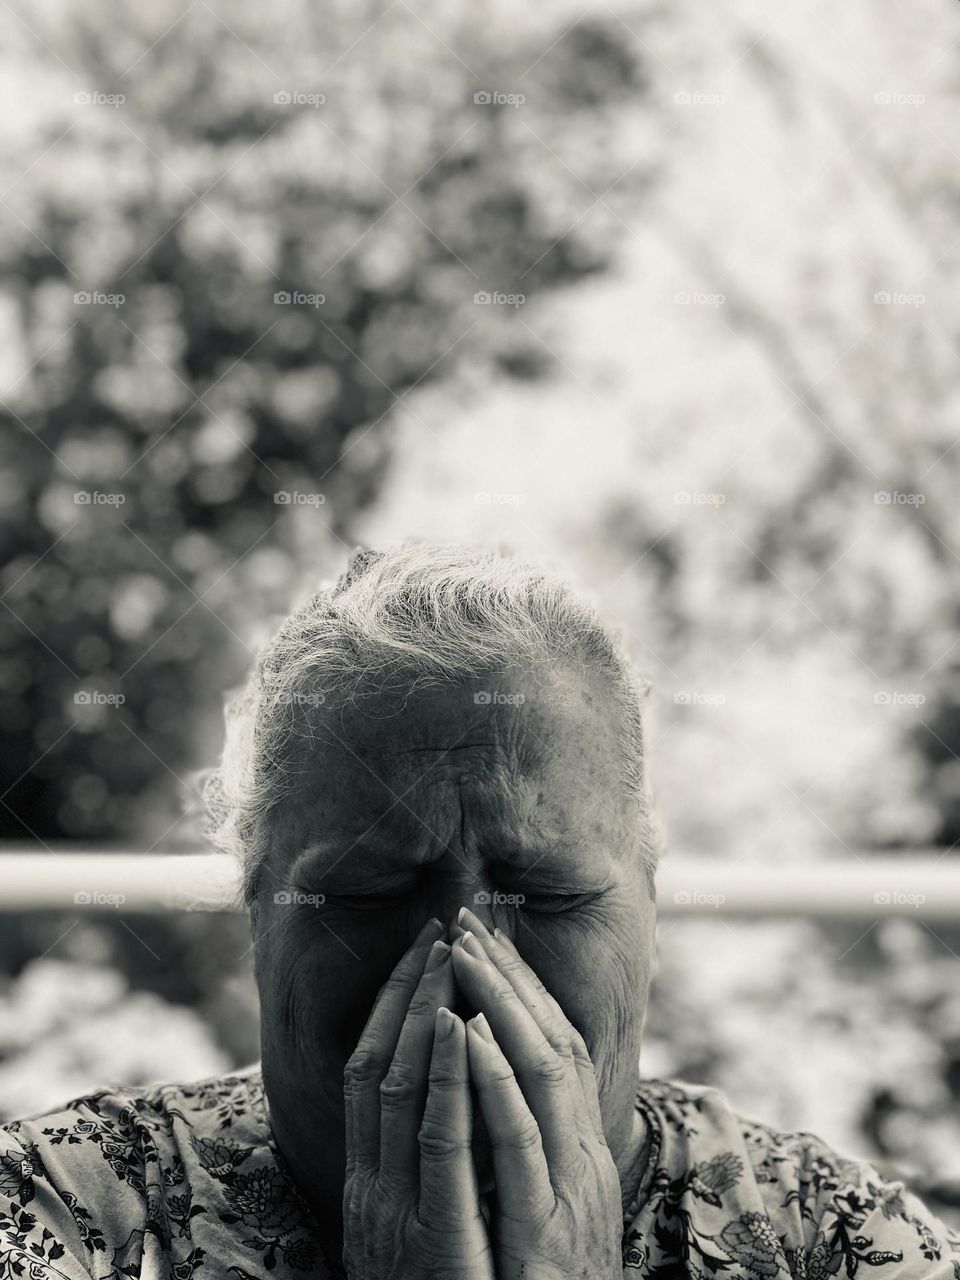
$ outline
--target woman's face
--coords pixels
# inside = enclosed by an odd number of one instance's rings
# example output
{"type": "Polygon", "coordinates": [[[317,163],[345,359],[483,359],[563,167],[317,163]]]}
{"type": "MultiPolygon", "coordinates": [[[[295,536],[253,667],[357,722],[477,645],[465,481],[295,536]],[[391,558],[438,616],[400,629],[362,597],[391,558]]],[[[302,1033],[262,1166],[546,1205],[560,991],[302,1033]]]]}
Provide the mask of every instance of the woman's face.
{"type": "MultiPolygon", "coordinates": [[[[383,982],[431,915],[450,925],[462,904],[505,931],[582,1035],[595,1063],[607,1140],[615,1157],[631,1133],[641,1031],[654,951],[654,908],[651,886],[642,863],[635,807],[618,780],[621,761],[607,689],[570,671],[474,679],[393,702],[315,712],[310,752],[304,754],[302,795],[274,811],[271,849],[253,914],[256,970],[261,999],[262,1065],[275,1137],[300,1177],[333,1196],[344,1175],[342,1075],[383,982]]],[[[476,1012],[464,1002],[456,1012],[476,1012]]]]}

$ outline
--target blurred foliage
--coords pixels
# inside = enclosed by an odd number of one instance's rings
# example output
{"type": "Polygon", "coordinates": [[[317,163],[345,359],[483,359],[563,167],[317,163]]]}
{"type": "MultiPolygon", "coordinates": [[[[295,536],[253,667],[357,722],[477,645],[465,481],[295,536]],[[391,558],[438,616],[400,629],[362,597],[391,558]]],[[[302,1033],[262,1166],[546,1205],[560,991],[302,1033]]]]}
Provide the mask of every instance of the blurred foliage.
{"type": "Polygon", "coordinates": [[[177,776],[215,750],[222,690],[236,682],[250,659],[249,620],[284,611],[300,569],[317,576],[339,559],[355,513],[374,497],[388,461],[391,414],[410,411],[405,396],[472,352],[508,376],[535,377],[544,361],[503,305],[475,303],[475,293],[535,294],[603,267],[608,255],[604,209],[591,214],[594,196],[623,172],[606,118],[617,101],[643,99],[644,70],[612,15],[575,22],[559,11],[523,17],[496,3],[463,13],[437,3],[411,10],[385,3],[199,6],[46,3],[12,31],[4,57],[16,125],[8,128],[8,162],[16,176],[0,217],[0,313],[6,356],[0,484],[4,609],[0,618],[0,834],[7,837],[158,840],[178,818],[177,776]],[[493,94],[526,98],[522,113],[493,94]]]}
{"type": "Polygon", "coordinates": [[[142,1084],[179,1077],[186,1062],[194,1077],[223,1073],[233,1065],[227,1053],[218,1045],[202,1010],[171,1004],[155,993],[132,990],[118,968],[47,958],[30,961],[16,983],[7,982],[0,998],[0,1091],[5,1119],[55,1108],[89,1090],[92,1084],[142,1084]]]}
{"type": "Polygon", "coordinates": [[[960,989],[957,982],[957,958],[938,939],[912,921],[894,919],[872,925],[864,939],[862,926],[799,922],[737,923],[734,929],[722,921],[670,922],[661,928],[658,973],[645,1029],[641,1065],[646,1075],[699,1081],[722,1089],[739,1113],[784,1128],[826,1134],[837,1150],[873,1161],[885,1176],[905,1178],[948,1222],[960,1223],[960,989]]]}

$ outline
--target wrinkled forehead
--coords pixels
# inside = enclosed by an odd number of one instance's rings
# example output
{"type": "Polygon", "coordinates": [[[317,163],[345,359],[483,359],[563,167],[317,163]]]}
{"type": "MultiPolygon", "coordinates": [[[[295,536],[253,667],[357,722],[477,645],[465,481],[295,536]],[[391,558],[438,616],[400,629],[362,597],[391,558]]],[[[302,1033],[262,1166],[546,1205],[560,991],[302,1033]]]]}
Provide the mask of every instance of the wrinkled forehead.
{"type": "Polygon", "coordinates": [[[611,838],[613,828],[626,821],[626,805],[619,780],[620,748],[611,693],[602,678],[574,670],[516,671],[465,678],[454,684],[365,697],[348,705],[323,707],[313,718],[311,738],[298,763],[299,790],[286,815],[290,838],[301,844],[308,834],[356,838],[375,828],[415,850],[440,842],[483,843],[487,837],[502,841],[507,829],[518,842],[611,838]]]}

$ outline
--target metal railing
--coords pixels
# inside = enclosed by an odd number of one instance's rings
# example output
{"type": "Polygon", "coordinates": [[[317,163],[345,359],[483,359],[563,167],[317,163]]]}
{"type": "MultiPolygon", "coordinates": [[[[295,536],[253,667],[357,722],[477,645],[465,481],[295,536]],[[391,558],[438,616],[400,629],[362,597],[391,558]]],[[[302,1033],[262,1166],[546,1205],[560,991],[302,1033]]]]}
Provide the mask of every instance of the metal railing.
{"type": "MultiPolygon", "coordinates": [[[[836,860],[815,860],[764,865],[751,861],[724,861],[670,852],[657,872],[657,898],[659,914],[672,917],[798,917],[875,919],[898,915],[935,921],[960,920],[960,855],[928,848],[884,857],[863,850],[836,860]]],[[[95,909],[153,913],[187,911],[241,911],[238,869],[232,858],[217,854],[154,854],[122,849],[105,852],[75,852],[63,847],[46,851],[0,846],[0,912],[95,909]]]]}

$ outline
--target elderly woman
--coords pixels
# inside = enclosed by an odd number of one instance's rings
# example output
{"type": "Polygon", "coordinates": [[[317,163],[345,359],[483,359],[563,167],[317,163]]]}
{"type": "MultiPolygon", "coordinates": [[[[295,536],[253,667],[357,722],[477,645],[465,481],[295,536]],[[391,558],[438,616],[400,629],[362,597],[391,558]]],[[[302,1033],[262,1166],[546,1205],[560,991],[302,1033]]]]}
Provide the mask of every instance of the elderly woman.
{"type": "Polygon", "coordinates": [[[641,1029],[654,961],[656,839],[645,787],[641,710],[644,687],[591,607],[561,582],[503,555],[457,548],[410,545],[383,553],[360,551],[335,587],[316,593],[267,646],[244,696],[230,707],[224,760],[206,787],[217,842],[242,854],[262,1012],[261,1067],[216,1080],[98,1091],[53,1114],[8,1125],[0,1141],[0,1277],[349,1277],[353,1280],[545,1280],[699,1277],[960,1277],[960,1240],[903,1187],[805,1133],[785,1134],[734,1114],[716,1090],[639,1077],[641,1029]]]}

